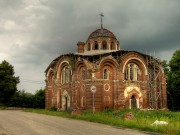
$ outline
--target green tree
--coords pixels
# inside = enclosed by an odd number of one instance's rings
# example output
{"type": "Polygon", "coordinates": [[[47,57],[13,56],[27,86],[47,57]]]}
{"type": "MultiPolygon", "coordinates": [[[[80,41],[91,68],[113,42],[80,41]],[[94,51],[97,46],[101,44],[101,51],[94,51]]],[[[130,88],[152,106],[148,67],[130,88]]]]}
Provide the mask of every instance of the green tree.
{"type": "Polygon", "coordinates": [[[14,74],[15,74],[14,69],[14,67],[8,63],[8,62],[4,60],[1,64],[0,62],[0,103],[2,104],[6,104],[8,103],[10,99],[14,94],[17,90],[17,85],[19,82],[19,77],[15,77],[14,74]]]}
{"type": "Polygon", "coordinates": [[[169,63],[170,70],[168,74],[167,83],[167,91],[168,101],[168,105],[169,109],[176,110],[180,110],[180,50],[176,50],[173,55],[172,58],[169,63]]]}
{"type": "Polygon", "coordinates": [[[164,60],[160,63],[162,63],[162,66],[164,70],[164,72],[166,76],[167,77],[168,77],[169,71],[169,65],[166,60],[164,60]]]}
{"type": "Polygon", "coordinates": [[[15,93],[12,97],[9,103],[9,106],[18,107],[33,108],[45,108],[45,90],[41,89],[39,90],[37,90],[35,94],[28,93],[23,90],[20,90],[16,92],[15,93]]]}
{"type": "Polygon", "coordinates": [[[45,90],[43,89],[39,89],[41,90],[37,90],[34,96],[34,108],[45,108],[45,90]]]}
{"type": "Polygon", "coordinates": [[[34,100],[34,95],[30,93],[28,93],[23,90],[19,90],[16,92],[15,93],[12,97],[8,105],[9,106],[18,107],[33,108],[34,100]]]}

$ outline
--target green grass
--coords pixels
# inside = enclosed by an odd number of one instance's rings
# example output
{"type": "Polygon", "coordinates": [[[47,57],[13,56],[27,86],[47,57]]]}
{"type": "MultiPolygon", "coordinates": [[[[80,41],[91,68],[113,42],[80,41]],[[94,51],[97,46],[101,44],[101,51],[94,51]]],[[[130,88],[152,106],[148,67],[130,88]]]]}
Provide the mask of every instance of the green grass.
{"type": "Polygon", "coordinates": [[[82,114],[78,115],[72,115],[71,113],[65,112],[62,111],[62,112],[46,110],[38,109],[27,109],[24,111],[31,112],[55,116],[57,116],[69,118],[84,120],[94,122],[106,124],[120,127],[131,128],[146,131],[162,133],[167,134],[172,134],[179,135],[180,133],[180,112],[160,111],[149,111],[133,110],[129,110],[111,111],[107,111],[94,113],[94,114],[90,112],[83,112],[82,114]],[[166,126],[154,126],[150,125],[156,120],[164,121],[168,122],[168,125],[166,126]],[[133,115],[134,113],[135,119],[131,120],[127,120],[123,118],[123,115],[127,113],[132,111],[133,115]]]}
{"type": "Polygon", "coordinates": [[[7,108],[5,106],[1,106],[0,104],[0,110],[5,110],[7,108]]]}

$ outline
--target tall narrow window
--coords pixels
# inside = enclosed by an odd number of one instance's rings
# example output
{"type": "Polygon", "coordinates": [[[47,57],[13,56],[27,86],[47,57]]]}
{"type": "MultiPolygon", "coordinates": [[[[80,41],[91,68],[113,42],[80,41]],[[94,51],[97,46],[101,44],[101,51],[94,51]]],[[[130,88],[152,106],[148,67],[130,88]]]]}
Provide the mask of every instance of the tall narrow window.
{"type": "Polygon", "coordinates": [[[125,80],[128,80],[128,68],[126,68],[125,71],[125,80]]]}
{"type": "Polygon", "coordinates": [[[81,106],[84,107],[86,106],[86,97],[84,95],[81,99],[81,106]]]}
{"type": "Polygon", "coordinates": [[[85,80],[86,78],[86,73],[85,69],[82,69],[82,79],[85,80]]]}
{"type": "Polygon", "coordinates": [[[133,64],[130,64],[130,80],[133,80],[133,72],[134,68],[133,70],[133,64]]]}
{"type": "Polygon", "coordinates": [[[103,74],[103,79],[108,79],[108,69],[104,69],[103,74]]]}
{"type": "Polygon", "coordinates": [[[135,64],[133,63],[129,63],[131,64],[127,64],[124,72],[124,79],[127,80],[136,81],[140,79],[140,71],[139,67],[135,64]]]}
{"type": "Polygon", "coordinates": [[[63,85],[65,82],[65,76],[66,72],[65,74],[65,68],[62,70],[61,81],[63,85]]]}
{"type": "Polygon", "coordinates": [[[61,74],[61,82],[62,84],[67,83],[69,83],[71,80],[71,69],[66,66],[66,67],[63,68],[61,74]]]}
{"type": "Polygon", "coordinates": [[[94,48],[96,50],[98,50],[99,46],[98,48],[98,43],[99,42],[95,41],[94,48]]]}
{"type": "Polygon", "coordinates": [[[88,42],[87,51],[90,51],[91,49],[91,44],[89,43],[88,42]]]}
{"type": "Polygon", "coordinates": [[[105,50],[107,49],[107,43],[108,42],[104,41],[102,43],[102,49],[105,50]]]}
{"type": "Polygon", "coordinates": [[[115,42],[111,42],[111,50],[115,50],[114,43],[115,42]]]}
{"type": "Polygon", "coordinates": [[[72,69],[68,68],[68,82],[71,82],[71,70],[72,69]]]}
{"type": "Polygon", "coordinates": [[[117,44],[117,50],[119,50],[119,44],[117,44]]]}
{"type": "Polygon", "coordinates": [[[69,70],[67,66],[65,69],[65,75],[66,73],[65,77],[66,79],[65,78],[67,84],[69,81],[69,70]]]}
{"type": "Polygon", "coordinates": [[[139,79],[139,71],[140,71],[137,67],[137,74],[136,72],[137,78],[138,81],[139,79]]]}

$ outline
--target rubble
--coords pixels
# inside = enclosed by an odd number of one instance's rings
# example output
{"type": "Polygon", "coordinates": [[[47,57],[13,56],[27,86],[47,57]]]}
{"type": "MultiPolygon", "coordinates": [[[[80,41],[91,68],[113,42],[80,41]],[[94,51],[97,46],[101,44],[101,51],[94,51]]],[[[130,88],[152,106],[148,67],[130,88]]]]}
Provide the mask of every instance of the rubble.
{"type": "Polygon", "coordinates": [[[155,122],[151,124],[152,126],[155,125],[167,125],[169,124],[165,121],[160,121],[156,120],[155,122]]]}
{"type": "Polygon", "coordinates": [[[125,114],[124,113],[123,118],[128,119],[134,119],[135,118],[132,112],[129,112],[125,114]]]}

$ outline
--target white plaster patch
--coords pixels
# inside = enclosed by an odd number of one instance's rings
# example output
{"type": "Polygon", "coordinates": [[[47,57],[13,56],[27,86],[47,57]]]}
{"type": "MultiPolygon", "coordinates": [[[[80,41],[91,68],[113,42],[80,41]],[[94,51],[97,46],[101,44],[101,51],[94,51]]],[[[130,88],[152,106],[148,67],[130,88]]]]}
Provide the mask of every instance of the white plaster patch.
{"type": "Polygon", "coordinates": [[[128,96],[128,92],[129,94],[132,90],[136,90],[138,92],[138,96],[141,97],[142,95],[142,94],[139,87],[133,85],[126,87],[126,88],[124,92],[124,97],[127,98],[128,96]]]}
{"type": "Polygon", "coordinates": [[[62,95],[65,96],[63,97],[69,96],[68,92],[65,90],[64,90],[62,95]]]}

